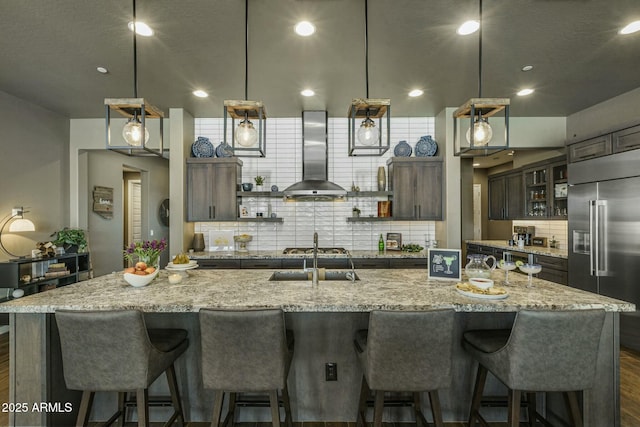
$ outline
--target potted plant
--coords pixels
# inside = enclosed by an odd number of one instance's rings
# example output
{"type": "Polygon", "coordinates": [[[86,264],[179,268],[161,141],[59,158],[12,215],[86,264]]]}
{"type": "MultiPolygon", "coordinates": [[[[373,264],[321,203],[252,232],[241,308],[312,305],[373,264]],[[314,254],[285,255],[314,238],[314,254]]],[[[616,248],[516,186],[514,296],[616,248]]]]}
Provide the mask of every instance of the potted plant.
{"type": "Polygon", "coordinates": [[[355,205],[352,209],[352,216],[355,217],[359,217],[361,212],[361,210],[356,206],[355,205]]]}
{"type": "Polygon", "coordinates": [[[67,253],[80,253],[85,252],[87,246],[87,242],[84,230],[65,227],[63,229],[53,233],[51,237],[56,236],[52,243],[59,247],[63,247],[67,253]]]}
{"type": "Polygon", "coordinates": [[[256,191],[262,191],[262,187],[264,183],[265,177],[261,176],[256,176],[254,179],[256,186],[256,191]]]}

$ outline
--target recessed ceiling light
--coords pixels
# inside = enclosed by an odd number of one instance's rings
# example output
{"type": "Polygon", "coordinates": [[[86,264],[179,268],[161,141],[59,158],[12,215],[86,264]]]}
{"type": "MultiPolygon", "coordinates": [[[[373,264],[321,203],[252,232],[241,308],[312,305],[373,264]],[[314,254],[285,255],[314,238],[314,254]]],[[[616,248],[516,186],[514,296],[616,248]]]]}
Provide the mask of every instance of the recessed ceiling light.
{"type": "Polygon", "coordinates": [[[100,66],[99,65],[96,69],[99,73],[106,74],[108,73],[108,69],[104,67],[100,66]]]}
{"type": "Polygon", "coordinates": [[[312,35],[315,31],[315,26],[311,23],[307,21],[301,21],[295,25],[294,29],[297,34],[304,37],[312,35]]]}
{"type": "Polygon", "coordinates": [[[473,163],[473,165],[472,163],[473,167],[479,167],[480,165],[480,163],[473,163]]]}
{"type": "Polygon", "coordinates": [[[201,98],[205,98],[209,96],[210,95],[206,92],[202,90],[195,90],[191,93],[197,97],[201,98]]]}
{"type": "Polygon", "coordinates": [[[527,72],[532,70],[534,67],[531,65],[526,65],[521,68],[521,69],[523,72],[527,72]]]}
{"type": "Polygon", "coordinates": [[[315,94],[315,92],[311,89],[305,89],[300,92],[301,94],[302,95],[306,97],[314,96],[315,94]]]}
{"type": "MultiPolygon", "coordinates": [[[[136,34],[143,36],[148,37],[152,36],[154,33],[152,29],[146,23],[139,21],[135,24],[136,32],[136,34]]],[[[130,31],[134,31],[134,22],[132,21],[128,23],[128,27],[130,31]]]]}
{"type": "Polygon", "coordinates": [[[625,35],[634,33],[640,31],[640,21],[634,21],[627,25],[619,31],[619,34],[625,35]]]}
{"type": "Polygon", "coordinates": [[[517,95],[520,96],[526,96],[531,94],[536,90],[529,88],[524,88],[517,92],[517,95]]]}
{"type": "Polygon", "coordinates": [[[475,32],[479,29],[480,25],[479,21],[474,20],[470,20],[465,22],[456,30],[457,34],[462,35],[467,35],[471,34],[475,32]]]}
{"type": "Polygon", "coordinates": [[[417,97],[423,95],[423,90],[419,89],[416,89],[412,90],[407,94],[411,97],[417,97]]]}

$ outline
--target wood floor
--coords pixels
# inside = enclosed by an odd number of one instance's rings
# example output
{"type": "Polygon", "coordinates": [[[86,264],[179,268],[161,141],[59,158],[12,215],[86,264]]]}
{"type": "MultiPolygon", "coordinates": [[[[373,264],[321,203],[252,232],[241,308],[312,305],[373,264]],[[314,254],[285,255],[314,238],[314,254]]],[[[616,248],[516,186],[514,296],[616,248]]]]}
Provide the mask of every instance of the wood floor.
{"type": "MultiPolygon", "coordinates": [[[[620,359],[620,389],[621,411],[621,427],[640,427],[640,353],[632,350],[622,349],[620,359]]],[[[0,404],[8,402],[9,392],[9,333],[0,335],[0,404]]],[[[294,427],[355,427],[355,423],[336,423],[307,422],[303,423],[294,423],[294,427]]],[[[241,423],[236,427],[270,427],[271,423],[241,423]]],[[[0,410],[0,427],[8,425],[8,414],[0,410]]],[[[465,427],[464,423],[446,423],[447,427],[465,427]]],[[[190,423],[189,427],[205,426],[207,423],[190,423]]],[[[400,427],[389,423],[385,423],[385,427],[400,427]]]]}

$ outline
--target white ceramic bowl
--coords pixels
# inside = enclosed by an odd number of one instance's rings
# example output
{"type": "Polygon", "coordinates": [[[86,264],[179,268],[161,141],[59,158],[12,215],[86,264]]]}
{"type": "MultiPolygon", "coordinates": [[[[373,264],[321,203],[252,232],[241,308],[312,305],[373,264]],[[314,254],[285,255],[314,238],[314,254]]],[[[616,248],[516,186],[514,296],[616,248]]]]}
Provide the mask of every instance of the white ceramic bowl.
{"type": "Polygon", "coordinates": [[[494,283],[493,280],[484,278],[469,278],[470,285],[471,284],[482,289],[488,289],[492,287],[494,283]]]}
{"type": "Polygon", "coordinates": [[[157,268],[154,273],[146,275],[140,275],[128,273],[124,273],[124,280],[132,286],[137,287],[142,287],[147,285],[158,275],[159,271],[157,268]]]}

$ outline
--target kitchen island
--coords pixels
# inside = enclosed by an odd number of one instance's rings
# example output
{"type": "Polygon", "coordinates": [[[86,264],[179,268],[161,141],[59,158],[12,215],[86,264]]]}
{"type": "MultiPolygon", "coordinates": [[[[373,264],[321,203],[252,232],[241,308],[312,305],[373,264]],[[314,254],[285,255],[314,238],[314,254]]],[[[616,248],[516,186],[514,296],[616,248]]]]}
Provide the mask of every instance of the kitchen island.
{"type": "MultiPolygon", "coordinates": [[[[77,393],[66,390],[63,385],[57,333],[52,313],[59,309],[98,310],[135,308],[144,311],[149,326],[181,327],[190,331],[190,348],[178,361],[177,368],[187,419],[193,421],[209,421],[212,405],[212,393],[202,388],[199,365],[200,350],[197,311],[202,307],[236,308],[282,307],[286,314],[287,326],[295,332],[296,346],[289,382],[294,421],[355,421],[361,372],[352,345],[353,332],[367,326],[368,312],[374,309],[405,310],[424,310],[438,308],[453,308],[457,311],[455,336],[461,340],[462,331],[473,328],[509,327],[519,309],[550,310],[578,310],[592,308],[605,308],[607,316],[601,339],[597,371],[596,388],[584,394],[585,426],[619,426],[618,373],[618,319],[620,311],[634,311],[635,305],[536,279],[532,288],[525,288],[526,278],[514,275],[511,286],[505,286],[510,296],[500,300],[486,300],[464,296],[456,291],[455,282],[427,280],[425,269],[358,270],[359,281],[322,281],[315,287],[308,281],[270,281],[271,270],[203,270],[189,271],[189,277],[178,284],[169,284],[165,270],[148,287],[134,288],[125,283],[120,273],[115,273],[47,292],[0,304],[0,312],[11,312],[11,402],[76,402],[77,393]],[[338,363],[338,381],[325,382],[324,369],[327,362],[338,363]]],[[[453,380],[450,388],[442,391],[441,398],[446,421],[461,421],[467,418],[474,377],[475,366],[459,345],[455,344],[453,354],[453,380]]],[[[16,425],[59,425],[73,418],[73,414],[29,411],[10,415],[16,425]]],[[[97,396],[93,419],[107,419],[116,400],[108,396],[97,396]]],[[[413,415],[405,408],[395,408],[386,412],[387,420],[410,421],[413,415]]],[[[242,411],[240,421],[268,420],[267,411],[242,411]]],[[[161,408],[152,410],[152,418],[162,419],[167,413],[161,408]]],[[[166,389],[162,379],[152,386],[151,393],[166,389]]],[[[558,412],[554,401],[543,408],[551,415],[558,412]]],[[[501,384],[488,382],[487,390],[503,391],[501,384]]],[[[499,284],[503,272],[494,272],[494,278],[499,284]]]]}

